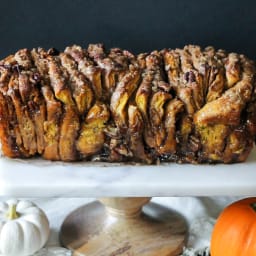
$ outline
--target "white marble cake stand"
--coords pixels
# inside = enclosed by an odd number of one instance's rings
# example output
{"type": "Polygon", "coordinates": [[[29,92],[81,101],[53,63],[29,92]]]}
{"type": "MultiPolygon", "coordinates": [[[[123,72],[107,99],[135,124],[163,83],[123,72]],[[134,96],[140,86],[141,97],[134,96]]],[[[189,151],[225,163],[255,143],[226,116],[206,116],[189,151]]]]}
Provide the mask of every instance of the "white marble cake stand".
{"type": "Polygon", "coordinates": [[[151,196],[212,196],[223,195],[256,196],[256,152],[255,147],[245,163],[226,165],[222,164],[214,165],[198,165],[184,164],[180,165],[172,163],[155,166],[109,164],[101,163],[66,163],[45,161],[41,159],[23,160],[16,160],[0,157],[0,196],[31,197],[92,197],[101,198],[100,200],[80,208],[68,216],[62,225],[60,239],[65,246],[74,250],[76,255],[103,256],[164,256],[179,255],[186,240],[186,223],[181,216],[157,205],[149,204],[141,210],[142,206],[149,202],[151,196]]]}

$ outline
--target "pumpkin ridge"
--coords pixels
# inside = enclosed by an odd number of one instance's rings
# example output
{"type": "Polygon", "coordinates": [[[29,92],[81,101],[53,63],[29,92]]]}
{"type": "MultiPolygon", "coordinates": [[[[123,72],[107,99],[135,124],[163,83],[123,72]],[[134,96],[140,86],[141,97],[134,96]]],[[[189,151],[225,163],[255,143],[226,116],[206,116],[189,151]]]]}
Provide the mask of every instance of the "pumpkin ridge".
{"type": "Polygon", "coordinates": [[[250,245],[253,240],[253,237],[251,237],[252,228],[254,221],[252,220],[249,222],[248,222],[246,226],[244,224],[243,229],[243,233],[242,231],[243,236],[241,237],[242,245],[240,248],[239,246],[240,252],[239,256],[240,255],[251,255],[250,252],[250,245]]]}
{"type": "Polygon", "coordinates": [[[255,241],[256,233],[256,197],[241,200],[233,203],[225,208],[220,214],[217,220],[213,229],[210,248],[211,254],[213,256],[256,256],[256,245],[255,241]]]}
{"type": "MultiPolygon", "coordinates": [[[[23,218],[23,220],[19,219],[20,223],[19,224],[21,225],[23,232],[24,241],[28,241],[26,240],[28,239],[27,235],[27,232],[24,232],[24,230],[29,229],[31,229],[31,227],[28,228],[28,224],[32,226],[33,226],[34,230],[37,234],[33,234],[39,239],[39,241],[37,245],[33,244],[34,248],[33,248],[34,250],[31,249],[31,245],[29,245],[30,243],[27,244],[26,242],[23,243],[23,250],[30,251],[30,253],[35,253],[37,248],[42,245],[42,235],[39,227],[32,222],[25,220],[25,223],[23,218]]],[[[34,243],[36,241],[35,239],[34,243]]]]}

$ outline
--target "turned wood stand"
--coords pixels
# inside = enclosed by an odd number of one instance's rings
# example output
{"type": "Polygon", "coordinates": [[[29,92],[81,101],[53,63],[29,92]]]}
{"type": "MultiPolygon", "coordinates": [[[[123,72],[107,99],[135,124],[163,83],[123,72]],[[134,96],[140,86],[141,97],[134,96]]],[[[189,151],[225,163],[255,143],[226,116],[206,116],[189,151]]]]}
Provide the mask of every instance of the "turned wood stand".
{"type": "Polygon", "coordinates": [[[64,222],[61,229],[60,236],[61,241],[64,246],[74,251],[74,255],[109,256],[125,256],[129,255],[150,256],[175,256],[181,253],[186,241],[187,233],[187,227],[184,218],[175,212],[169,210],[157,204],[149,203],[150,198],[144,197],[139,197],[135,198],[104,198],[84,206],[78,209],[69,215],[64,222]]]}

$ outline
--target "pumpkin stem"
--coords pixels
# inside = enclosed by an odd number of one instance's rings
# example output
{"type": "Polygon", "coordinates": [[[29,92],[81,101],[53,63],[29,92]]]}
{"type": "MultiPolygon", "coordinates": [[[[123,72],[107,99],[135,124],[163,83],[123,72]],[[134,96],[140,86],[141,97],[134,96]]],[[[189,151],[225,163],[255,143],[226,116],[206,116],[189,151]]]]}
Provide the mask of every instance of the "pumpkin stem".
{"type": "Polygon", "coordinates": [[[254,203],[252,203],[251,206],[255,212],[256,210],[256,202],[254,203]]]}
{"type": "Polygon", "coordinates": [[[15,219],[19,217],[19,213],[17,213],[16,209],[16,205],[12,204],[13,205],[10,205],[8,210],[7,217],[10,221],[11,220],[15,219]]]}

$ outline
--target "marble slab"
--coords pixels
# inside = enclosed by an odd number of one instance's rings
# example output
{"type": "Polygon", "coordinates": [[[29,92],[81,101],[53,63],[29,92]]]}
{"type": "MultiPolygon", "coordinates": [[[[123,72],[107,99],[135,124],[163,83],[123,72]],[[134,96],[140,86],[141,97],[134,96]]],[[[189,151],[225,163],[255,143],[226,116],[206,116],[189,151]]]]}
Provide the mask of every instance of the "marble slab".
{"type": "Polygon", "coordinates": [[[250,155],[249,159],[244,163],[225,165],[226,164],[209,165],[176,164],[172,163],[155,166],[120,164],[92,163],[85,162],[73,163],[52,162],[40,159],[27,160],[9,159],[4,157],[0,157],[0,196],[29,197],[97,197],[124,196],[216,196],[220,195],[235,196],[256,196],[256,150],[254,149],[250,155]]]}

